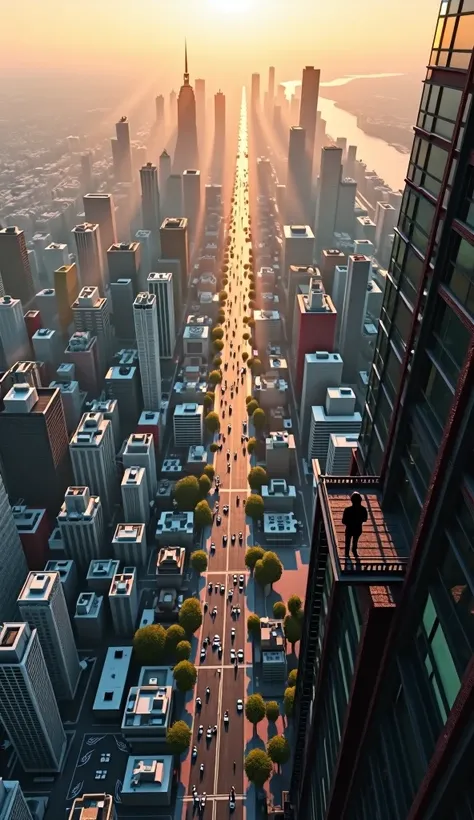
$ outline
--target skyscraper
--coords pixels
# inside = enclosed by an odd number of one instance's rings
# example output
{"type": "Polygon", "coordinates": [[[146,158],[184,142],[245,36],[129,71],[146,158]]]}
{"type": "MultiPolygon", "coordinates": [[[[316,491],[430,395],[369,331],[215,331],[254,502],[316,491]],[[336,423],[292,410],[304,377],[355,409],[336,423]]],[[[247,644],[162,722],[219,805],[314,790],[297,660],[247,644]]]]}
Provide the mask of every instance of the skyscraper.
{"type": "Polygon", "coordinates": [[[305,130],[298,126],[292,126],[290,129],[287,170],[286,195],[286,204],[285,223],[294,225],[301,224],[305,224],[306,220],[307,171],[307,166],[305,160],[305,130]]]}
{"type": "Polygon", "coordinates": [[[176,91],[172,90],[169,96],[169,102],[170,124],[170,128],[172,132],[176,129],[177,119],[177,96],[176,91]]]}
{"type": "Polygon", "coordinates": [[[269,69],[268,92],[267,95],[267,115],[270,119],[273,115],[273,111],[275,92],[275,67],[271,66],[269,69]]]}
{"type": "Polygon", "coordinates": [[[187,294],[189,270],[189,256],[188,239],[187,218],[180,219],[168,218],[164,220],[160,229],[161,247],[163,259],[178,259],[181,267],[181,286],[180,291],[183,298],[187,294]]]}
{"type": "Polygon", "coordinates": [[[184,214],[188,221],[188,229],[192,237],[195,236],[198,226],[201,207],[201,175],[199,170],[193,169],[188,169],[184,171],[182,179],[183,183],[183,196],[184,214]]]}
{"type": "Polygon", "coordinates": [[[58,700],[73,700],[79,681],[81,670],[70,619],[59,572],[29,572],[18,599],[18,605],[22,619],[33,628],[37,629],[54,692],[58,700]]]}
{"type": "Polygon", "coordinates": [[[339,188],[342,172],[342,149],[333,146],[329,146],[322,149],[321,156],[321,167],[317,193],[314,229],[316,250],[316,259],[318,259],[323,249],[332,247],[334,243],[334,235],[336,220],[339,188]]]}
{"type": "Polygon", "coordinates": [[[112,422],[99,412],[92,412],[83,414],[79,425],[70,442],[70,452],[76,486],[89,487],[91,492],[100,498],[106,517],[110,514],[118,494],[117,478],[115,460],[115,449],[112,422]]]}
{"type": "Polygon", "coordinates": [[[225,144],[226,112],[226,99],[224,94],[220,89],[215,95],[214,99],[215,103],[215,121],[214,144],[214,150],[222,152],[225,144]]]}
{"type": "Polygon", "coordinates": [[[34,820],[27,802],[18,781],[10,781],[0,778],[0,817],[4,820],[34,820]]]}
{"type": "Polygon", "coordinates": [[[124,278],[131,278],[135,294],[139,289],[139,275],[141,260],[141,247],[139,242],[121,242],[112,244],[107,251],[107,264],[108,268],[109,282],[112,283],[124,278]]]}
{"type": "Polygon", "coordinates": [[[25,623],[5,622],[0,631],[0,718],[14,749],[25,772],[60,772],[66,751],[67,741],[50,678],[37,631],[25,623]]]}
{"type": "Polygon", "coordinates": [[[157,304],[157,319],[159,340],[160,358],[173,358],[174,349],[176,340],[174,299],[173,286],[173,274],[170,272],[158,273],[153,272],[148,275],[148,290],[156,296],[157,304]]]}
{"type": "Polygon", "coordinates": [[[204,149],[205,128],[206,116],[206,100],[205,79],[196,79],[195,82],[196,117],[198,140],[200,152],[203,153],[204,149]]]}
{"type": "Polygon", "coordinates": [[[117,235],[115,217],[115,208],[112,195],[105,193],[86,193],[83,198],[85,221],[91,223],[99,225],[100,245],[102,253],[102,258],[104,273],[106,269],[106,254],[109,247],[113,244],[117,242],[117,235]]]}
{"type": "Polygon", "coordinates": [[[138,350],[144,407],[150,410],[159,410],[161,403],[161,376],[159,340],[157,318],[157,307],[155,294],[143,293],[138,294],[134,303],[134,312],[135,330],[138,350]]]}
{"type": "Polygon", "coordinates": [[[306,139],[307,189],[307,218],[309,219],[311,215],[309,211],[310,206],[314,150],[316,126],[318,102],[320,77],[320,70],[308,65],[303,70],[301,93],[300,114],[299,125],[305,129],[306,139]]]}
{"type": "Polygon", "coordinates": [[[65,554],[75,565],[82,572],[86,572],[90,561],[107,556],[104,515],[100,498],[91,494],[88,486],[69,486],[66,491],[63,504],[57,517],[58,525],[64,545],[65,554]]]}
{"type": "Polygon", "coordinates": [[[343,381],[348,384],[355,384],[358,378],[359,364],[360,348],[363,328],[366,312],[368,284],[370,280],[372,264],[369,257],[362,255],[349,255],[342,313],[339,328],[339,348],[344,362],[343,373],[343,381]]]}
{"type": "Polygon", "coordinates": [[[142,216],[142,225],[144,229],[151,231],[154,253],[159,256],[159,229],[161,224],[160,215],[160,198],[158,186],[158,173],[156,165],[149,162],[140,169],[141,194],[142,216]]]}
{"type": "Polygon", "coordinates": [[[257,73],[253,73],[251,79],[251,106],[252,110],[256,110],[260,104],[260,75],[257,73]]]}
{"type": "Polygon", "coordinates": [[[14,499],[23,498],[30,507],[45,507],[54,517],[60,508],[66,487],[71,483],[71,467],[68,449],[68,436],[60,390],[48,388],[36,388],[26,384],[16,383],[4,398],[4,408],[0,415],[0,456],[3,467],[3,474],[9,495],[14,499]]]}
{"type": "Polygon", "coordinates": [[[108,300],[100,295],[97,287],[83,287],[72,306],[74,322],[76,331],[88,331],[97,338],[98,352],[98,363],[102,376],[108,366],[111,350],[112,335],[108,300]]]}
{"type": "Polygon", "coordinates": [[[18,617],[17,598],[28,571],[27,565],[22,545],[7,494],[0,475],[0,531],[2,535],[0,542],[0,566],[5,568],[2,573],[2,594],[0,598],[0,623],[14,619],[18,617]]]}
{"type": "Polygon", "coordinates": [[[174,158],[173,169],[175,173],[182,173],[187,168],[199,168],[196,115],[196,103],[193,89],[189,80],[187,48],[187,43],[185,46],[185,67],[183,84],[181,87],[178,99],[178,129],[176,146],[174,158]]]}
{"type": "Polygon", "coordinates": [[[104,258],[102,251],[102,244],[100,238],[100,232],[98,223],[86,223],[75,226],[72,232],[74,236],[77,256],[77,261],[79,265],[81,286],[90,286],[99,288],[100,292],[104,293],[104,274],[103,270],[104,258]]]}
{"type": "Polygon", "coordinates": [[[19,299],[26,306],[34,295],[34,285],[29,261],[24,231],[14,226],[0,228],[0,269],[4,291],[19,299]]]}
{"type": "Polygon", "coordinates": [[[25,322],[23,312],[23,308],[20,300],[7,295],[0,297],[0,369],[5,370],[11,367],[18,361],[29,359],[31,354],[31,347],[25,322]]]}
{"type": "Polygon", "coordinates": [[[169,177],[171,173],[171,158],[169,153],[164,149],[160,155],[159,162],[159,190],[161,193],[161,195],[164,199],[166,193],[167,187],[167,182],[169,177]]]}
{"type": "Polygon", "coordinates": [[[160,94],[155,99],[156,124],[157,126],[159,136],[163,135],[165,120],[164,95],[160,94]]]}
{"type": "Polygon", "coordinates": [[[474,525],[472,470],[474,315],[470,286],[474,246],[472,223],[472,143],[474,127],[472,100],[472,24],[471,3],[441,4],[419,112],[399,221],[396,230],[356,459],[361,475],[345,479],[318,478],[314,525],[296,695],[296,735],[291,797],[295,812],[310,806],[310,818],[355,818],[375,814],[397,818],[465,818],[472,814],[472,657],[472,549],[474,525]],[[345,560],[342,512],[356,489],[370,513],[358,542],[358,560],[345,560]]]}
{"type": "Polygon", "coordinates": [[[114,174],[116,182],[132,182],[132,166],[130,136],[129,123],[127,116],[122,116],[116,124],[116,139],[112,140],[112,150],[114,169],[114,174]]]}

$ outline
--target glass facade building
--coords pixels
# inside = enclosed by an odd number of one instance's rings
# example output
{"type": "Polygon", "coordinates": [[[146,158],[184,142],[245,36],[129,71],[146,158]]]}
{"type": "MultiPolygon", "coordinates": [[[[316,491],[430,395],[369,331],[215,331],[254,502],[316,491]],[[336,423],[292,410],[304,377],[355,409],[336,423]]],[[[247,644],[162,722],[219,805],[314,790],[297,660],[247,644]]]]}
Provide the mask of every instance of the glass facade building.
{"type": "Polygon", "coordinates": [[[466,820],[474,818],[474,652],[474,108],[474,0],[444,0],[441,4],[418,116],[399,220],[394,241],[356,461],[359,477],[338,480],[337,489],[322,479],[318,485],[304,629],[298,677],[295,718],[297,737],[290,795],[295,817],[314,820],[466,820]],[[347,501],[354,488],[366,494],[370,485],[379,500],[382,517],[375,522],[379,532],[388,527],[395,531],[401,576],[384,560],[348,574],[338,559],[336,492],[347,501]],[[328,600],[328,565],[336,569],[328,600]]]}

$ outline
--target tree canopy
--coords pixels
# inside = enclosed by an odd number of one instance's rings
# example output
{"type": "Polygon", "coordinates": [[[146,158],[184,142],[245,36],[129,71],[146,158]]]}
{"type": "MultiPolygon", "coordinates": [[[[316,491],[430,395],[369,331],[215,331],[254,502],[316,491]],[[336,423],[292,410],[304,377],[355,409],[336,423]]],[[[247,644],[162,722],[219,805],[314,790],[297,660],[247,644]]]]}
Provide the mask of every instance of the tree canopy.
{"type": "Polygon", "coordinates": [[[200,495],[204,498],[208,495],[211,489],[212,485],[212,481],[210,477],[204,473],[203,473],[198,480],[199,481],[200,495]]]}
{"type": "Polygon", "coordinates": [[[195,685],[197,677],[197,671],[195,665],[188,660],[183,660],[176,664],[173,670],[173,674],[178,690],[184,692],[191,690],[195,685]]]}
{"type": "Polygon", "coordinates": [[[211,481],[214,479],[215,475],[215,469],[213,465],[211,464],[206,464],[204,468],[203,469],[203,474],[208,476],[211,481]]]}
{"type": "Polygon", "coordinates": [[[273,616],[277,619],[281,620],[285,618],[286,612],[286,607],[283,601],[276,601],[273,605],[273,616]]]}
{"type": "Polygon", "coordinates": [[[174,497],[180,510],[193,510],[200,497],[200,492],[198,479],[194,476],[187,476],[177,481],[174,490],[174,497]]]}
{"type": "Polygon", "coordinates": [[[206,571],[208,564],[208,558],[207,553],[203,550],[195,550],[191,555],[190,562],[193,569],[200,574],[206,571]]]}
{"type": "Polygon", "coordinates": [[[264,512],[264,504],[263,500],[261,496],[257,494],[250,494],[246,500],[245,505],[245,513],[254,520],[258,520],[263,516],[264,512]]]}
{"type": "Polygon", "coordinates": [[[249,752],[244,761],[244,767],[246,775],[249,781],[253,783],[258,787],[262,787],[269,778],[273,769],[273,765],[271,760],[267,753],[261,749],[255,748],[249,752]]]}
{"type": "Polygon", "coordinates": [[[166,654],[169,656],[175,656],[176,648],[180,642],[186,639],[186,633],[182,626],[178,624],[173,624],[167,628],[166,633],[165,644],[166,654]]]}
{"type": "Polygon", "coordinates": [[[247,412],[249,416],[252,416],[255,410],[258,409],[259,405],[257,400],[255,399],[251,399],[251,401],[247,403],[247,412]]]}
{"type": "Polygon", "coordinates": [[[280,709],[278,703],[275,701],[268,701],[265,705],[266,715],[267,719],[272,722],[275,723],[278,719],[280,715],[280,709]]]}
{"type": "Polygon", "coordinates": [[[205,410],[209,411],[212,407],[214,403],[214,395],[210,393],[206,393],[204,396],[203,401],[203,405],[205,410]]]}
{"type": "Polygon", "coordinates": [[[252,417],[252,421],[254,426],[257,431],[262,431],[266,424],[266,415],[263,409],[259,407],[253,412],[252,417]]]}
{"type": "Polygon", "coordinates": [[[247,619],[247,628],[249,633],[256,636],[260,635],[260,619],[258,615],[254,613],[250,613],[247,619]]]}
{"type": "Polygon", "coordinates": [[[210,433],[214,434],[219,431],[220,425],[220,420],[218,415],[215,411],[211,411],[206,415],[205,419],[205,423],[206,427],[210,433]]]}
{"type": "Polygon", "coordinates": [[[295,687],[289,687],[285,689],[284,696],[284,709],[286,717],[290,717],[293,715],[294,707],[295,691],[295,687]]]}
{"type": "Polygon", "coordinates": [[[245,554],[245,563],[248,569],[252,571],[254,568],[257,561],[262,559],[265,552],[263,548],[257,545],[248,548],[245,554]]]}
{"type": "Polygon", "coordinates": [[[288,600],[287,604],[290,614],[294,616],[298,616],[301,611],[302,607],[302,602],[301,598],[297,595],[293,593],[288,600]]]}
{"type": "Polygon", "coordinates": [[[214,341],[218,339],[222,339],[224,336],[224,331],[222,327],[220,326],[216,326],[212,328],[211,337],[213,341],[214,341]]]}
{"type": "MultiPolygon", "coordinates": [[[[263,366],[261,360],[256,357],[252,359],[251,368],[253,375],[260,375],[263,370],[263,366]]],[[[250,321],[249,324],[250,326],[250,321]]]]}
{"type": "Polygon", "coordinates": [[[265,718],[265,703],[262,696],[259,694],[252,694],[247,699],[245,705],[245,714],[250,723],[254,724],[255,726],[265,718]]]}
{"type": "Polygon", "coordinates": [[[284,633],[286,638],[294,650],[294,645],[301,639],[302,631],[302,618],[291,615],[287,615],[284,620],[284,633]]]}
{"type": "Polygon", "coordinates": [[[166,631],[160,624],[152,624],[139,628],[135,633],[133,640],[133,647],[135,655],[141,665],[151,665],[159,663],[163,658],[165,649],[166,631]]]}
{"type": "Polygon", "coordinates": [[[220,384],[222,380],[222,375],[220,371],[218,370],[213,370],[209,373],[208,380],[209,382],[214,385],[216,384],[220,384]]]}
{"type": "Polygon", "coordinates": [[[216,355],[213,359],[213,366],[216,368],[220,368],[222,364],[222,358],[220,355],[216,355]]]}
{"type": "Polygon", "coordinates": [[[188,635],[193,633],[202,625],[202,614],[200,600],[194,597],[185,599],[180,609],[178,618],[179,622],[188,635]]]}
{"type": "Polygon", "coordinates": [[[215,352],[219,352],[223,350],[224,346],[224,342],[220,339],[218,339],[213,342],[213,348],[215,352]]]}
{"type": "Polygon", "coordinates": [[[290,746],[287,739],[283,736],[275,735],[267,742],[267,753],[273,762],[279,765],[283,765],[289,761],[291,753],[290,746]]]}
{"type": "Polygon", "coordinates": [[[203,528],[212,525],[213,518],[212,517],[212,512],[209,506],[208,501],[204,499],[197,503],[194,509],[194,523],[196,527],[203,528]]]}
{"type": "Polygon", "coordinates": [[[291,670],[288,676],[288,686],[291,687],[296,686],[298,673],[298,669],[296,668],[291,670]]]}
{"type": "Polygon", "coordinates": [[[243,362],[246,362],[249,356],[248,352],[244,351],[242,354],[242,358],[243,362]]]}
{"type": "Polygon", "coordinates": [[[219,294],[219,299],[221,303],[225,303],[227,299],[227,293],[225,290],[221,290],[219,294]]]}
{"type": "Polygon", "coordinates": [[[180,720],[174,722],[171,727],[168,728],[166,734],[166,739],[169,750],[172,754],[181,754],[189,749],[191,741],[191,729],[185,721],[180,720]]]}
{"type": "Polygon", "coordinates": [[[177,661],[187,660],[191,657],[192,647],[190,642],[186,640],[182,640],[176,645],[175,656],[177,661]]]}
{"type": "Polygon", "coordinates": [[[259,466],[256,466],[251,469],[248,475],[248,482],[252,490],[256,490],[259,494],[263,485],[268,483],[268,477],[265,469],[259,466]]]}
{"type": "Polygon", "coordinates": [[[248,442],[247,443],[247,450],[250,455],[254,452],[257,445],[257,441],[255,437],[250,437],[248,442]]]}

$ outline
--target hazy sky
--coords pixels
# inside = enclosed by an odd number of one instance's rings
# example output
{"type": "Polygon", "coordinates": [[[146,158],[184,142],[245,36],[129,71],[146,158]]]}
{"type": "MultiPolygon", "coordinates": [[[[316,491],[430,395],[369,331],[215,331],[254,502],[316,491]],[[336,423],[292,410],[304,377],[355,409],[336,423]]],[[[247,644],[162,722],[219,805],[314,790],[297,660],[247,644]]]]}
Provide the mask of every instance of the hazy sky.
{"type": "Polygon", "coordinates": [[[167,89],[173,85],[178,88],[182,72],[183,39],[187,35],[192,79],[201,76],[224,88],[248,78],[252,71],[266,72],[270,63],[277,66],[277,81],[298,78],[305,63],[320,66],[327,76],[384,71],[415,72],[421,76],[427,61],[439,5],[435,0],[254,0],[3,0],[0,16],[0,77],[29,73],[57,72],[58,79],[71,72],[127,75],[131,78],[142,74],[167,89]]]}

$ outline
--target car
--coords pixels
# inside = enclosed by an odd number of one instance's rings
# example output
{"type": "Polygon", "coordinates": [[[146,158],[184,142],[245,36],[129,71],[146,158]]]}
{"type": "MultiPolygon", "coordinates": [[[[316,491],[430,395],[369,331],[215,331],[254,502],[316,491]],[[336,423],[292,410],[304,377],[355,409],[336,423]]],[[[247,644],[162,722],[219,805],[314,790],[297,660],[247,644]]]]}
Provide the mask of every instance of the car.
{"type": "Polygon", "coordinates": [[[234,574],[233,577],[233,584],[236,585],[237,585],[238,581],[238,577],[237,574],[234,574]]]}
{"type": "Polygon", "coordinates": [[[239,617],[241,613],[241,609],[239,605],[238,604],[235,608],[235,612],[237,617],[239,617]]]}
{"type": "Polygon", "coordinates": [[[216,634],[213,639],[213,644],[220,644],[221,640],[219,635],[217,634],[216,634]]]}
{"type": "Polygon", "coordinates": [[[231,539],[232,544],[234,545],[236,540],[236,535],[234,534],[232,534],[231,539]]]}
{"type": "Polygon", "coordinates": [[[228,537],[227,535],[224,535],[222,539],[223,546],[225,546],[227,545],[228,537]]]}
{"type": "Polygon", "coordinates": [[[221,517],[222,516],[218,515],[216,517],[216,524],[219,525],[221,524],[221,517]]]}
{"type": "Polygon", "coordinates": [[[229,808],[230,812],[232,812],[234,811],[236,806],[235,801],[231,798],[229,798],[229,808]]]}
{"type": "Polygon", "coordinates": [[[197,758],[198,751],[196,746],[194,746],[192,752],[192,761],[195,762],[197,758]]]}
{"type": "Polygon", "coordinates": [[[221,659],[222,657],[223,652],[222,647],[220,644],[218,647],[218,658],[221,659]]]}
{"type": "Polygon", "coordinates": [[[216,546],[214,542],[211,542],[210,547],[211,554],[212,553],[214,553],[216,548],[216,546]]]}
{"type": "Polygon", "coordinates": [[[231,649],[230,652],[230,660],[232,664],[234,664],[236,660],[236,651],[233,649],[231,649]]]}
{"type": "Polygon", "coordinates": [[[239,713],[243,711],[243,700],[239,698],[236,703],[237,712],[239,712],[239,713]]]}
{"type": "Polygon", "coordinates": [[[224,584],[221,584],[220,587],[220,594],[223,595],[225,594],[225,588],[224,584]]]}
{"type": "Polygon", "coordinates": [[[223,717],[224,724],[228,724],[229,722],[229,712],[226,710],[223,717]]]}
{"type": "Polygon", "coordinates": [[[229,511],[229,506],[227,505],[226,504],[223,508],[223,513],[226,515],[228,515],[229,511]]]}
{"type": "Polygon", "coordinates": [[[212,738],[212,730],[213,729],[209,728],[208,729],[206,732],[206,738],[207,740],[211,740],[212,738]]]}
{"type": "Polygon", "coordinates": [[[232,628],[231,629],[231,640],[234,641],[236,633],[236,631],[234,627],[232,628]]]}
{"type": "Polygon", "coordinates": [[[239,663],[244,661],[244,651],[241,649],[239,649],[237,655],[239,663]]]}
{"type": "Polygon", "coordinates": [[[241,532],[239,532],[239,544],[242,545],[243,541],[243,533],[241,532]]]}
{"type": "Polygon", "coordinates": [[[199,725],[198,733],[198,737],[201,737],[204,731],[204,729],[203,725],[199,725]]]}
{"type": "Polygon", "coordinates": [[[212,582],[209,582],[208,585],[208,592],[212,594],[213,586],[212,582]]]}
{"type": "Polygon", "coordinates": [[[227,595],[229,601],[232,600],[233,596],[233,590],[234,589],[230,588],[227,595]]]}
{"type": "Polygon", "coordinates": [[[206,658],[206,651],[203,647],[203,649],[201,649],[200,658],[201,661],[204,661],[206,658]]]}
{"type": "Polygon", "coordinates": [[[242,573],[239,577],[239,586],[243,587],[245,582],[245,579],[243,574],[242,573]]]}
{"type": "Polygon", "coordinates": [[[214,607],[211,614],[213,617],[217,616],[217,613],[218,611],[216,606],[214,606],[214,607]]]}

